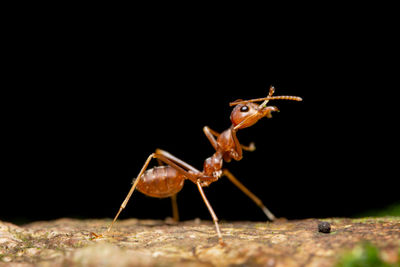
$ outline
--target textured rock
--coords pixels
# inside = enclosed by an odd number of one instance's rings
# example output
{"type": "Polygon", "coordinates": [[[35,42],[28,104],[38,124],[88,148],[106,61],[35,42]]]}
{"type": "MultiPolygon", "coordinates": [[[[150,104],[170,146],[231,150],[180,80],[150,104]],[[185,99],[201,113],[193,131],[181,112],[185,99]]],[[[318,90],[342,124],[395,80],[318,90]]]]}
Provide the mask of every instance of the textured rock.
{"type": "Polygon", "coordinates": [[[353,248],[362,241],[369,241],[380,249],[382,256],[387,262],[394,263],[398,261],[400,241],[400,218],[390,217],[388,218],[341,219],[328,219],[322,220],[331,223],[331,231],[328,235],[318,231],[319,220],[313,219],[289,221],[279,220],[273,223],[261,222],[221,222],[221,229],[227,246],[221,247],[218,243],[213,224],[208,221],[195,220],[173,224],[163,221],[131,219],[117,222],[112,232],[100,238],[93,238],[90,232],[102,233],[111,221],[107,220],[83,220],[63,219],[46,222],[36,222],[20,227],[4,222],[0,222],[0,266],[15,262],[20,266],[168,266],[232,266],[236,265],[257,266],[332,266],[344,251],[353,248]]]}

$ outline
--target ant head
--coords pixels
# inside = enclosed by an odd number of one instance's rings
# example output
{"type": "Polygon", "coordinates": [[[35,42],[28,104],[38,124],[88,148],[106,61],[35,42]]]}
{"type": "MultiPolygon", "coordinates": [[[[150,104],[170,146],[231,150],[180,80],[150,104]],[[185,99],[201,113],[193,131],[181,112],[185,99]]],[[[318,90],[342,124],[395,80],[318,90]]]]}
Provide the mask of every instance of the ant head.
{"type": "MultiPolygon", "coordinates": [[[[241,129],[249,127],[253,125],[260,119],[264,117],[272,118],[271,112],[275,111],[279,111],[277,107],[271,106],[260,107],[260,105],[253,103],[249,102],[245,103],[237,104],[232,111],[230,118],[235,130],[241,129]]],[[[235,100],[238,101],[243,101],[241,100],[235,100]]]]}
{"type": "Polygon", "coordinates": [[[272,96],[274,92],[275,88],[271,85],[268,97],[248,100],[237,100],[229,104],[232,106],[236,105],[231,114],[230,118],[234,128],[232,129],[236,130],[245,128],[249,127],[253,125],[260,119],[264,117],[270,118],[272,117],[271,112],[275,111],[279,111],[277,107],[273,106],[267,106],[268,101],[271,100],[282,99],[287,100],[302,101],[301,97],[293,96],[272,96]],[[260,102],[263,101],[260,105],[253,102],[260,102]]]}

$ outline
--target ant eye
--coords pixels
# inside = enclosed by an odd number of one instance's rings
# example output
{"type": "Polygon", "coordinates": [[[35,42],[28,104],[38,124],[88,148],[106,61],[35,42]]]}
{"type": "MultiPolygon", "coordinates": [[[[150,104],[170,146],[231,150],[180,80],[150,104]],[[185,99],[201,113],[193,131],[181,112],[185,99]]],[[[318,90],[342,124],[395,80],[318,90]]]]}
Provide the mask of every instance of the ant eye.
{"type": "Polygon", "coordinates": [[[240,109],[241,112],[247,112],[249,110],[248,106],[242,106],[240,109]]]}

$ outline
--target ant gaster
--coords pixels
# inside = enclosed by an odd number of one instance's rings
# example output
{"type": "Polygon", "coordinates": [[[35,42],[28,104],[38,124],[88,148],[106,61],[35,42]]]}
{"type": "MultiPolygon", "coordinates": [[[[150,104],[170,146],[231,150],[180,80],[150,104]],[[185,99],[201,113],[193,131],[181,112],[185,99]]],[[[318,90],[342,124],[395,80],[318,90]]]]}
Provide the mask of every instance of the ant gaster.
{"type": "MultiPolygon", "coordinates": [[[[248,100],[237,100],[230,103],[230,106],[235,106],[232,111],[230,118],[232,126],[221,133],[215,131],[206,126],[202,129],[216,152],[204,161],[203,171],[198,170],[192,166],[169,153],[163,150],[158,149],[148,157],[121,206],[113,221],[107,230],[109,232],[117,219],[120,213],[125,207],[135,189],[146,195],[153,197],[161,198],[172,197],[173,218],[179,221],[176,199],[176,195],[182,188],[186,179],[192,181],[197,187],[213,219],[220,244],[224,244],[216,215],[205,195],[202,187],[208,186],[223,176],[225,176],[235,185],[256,203],[270,220],[274,220],[276,218],[262,202],[262,201],[251,192],[226,169],[222,169],[223,161],[229,162],[233,159],[237,161],[241,160],[243,156],[241,151],[255,151],[254,142],[247,146],[240,144],[236,135],[237,131],[254,125],[257,121],[264,117],[271,118],[271,113],[279,110],[274,106],[267,106],[268,101],[273,100],[288,100],[301,101],[302,99],[296,96],[272,96],[275,88],[271,85],[268,97],[248,100]],[[150,162],[153,158],[157,159],[161,166],[147,169],[150,162]],[[254,103],[264,101],[260,104],[254,103]]],[[[102,236],[94,234],[97,237],[102,236]]]]}

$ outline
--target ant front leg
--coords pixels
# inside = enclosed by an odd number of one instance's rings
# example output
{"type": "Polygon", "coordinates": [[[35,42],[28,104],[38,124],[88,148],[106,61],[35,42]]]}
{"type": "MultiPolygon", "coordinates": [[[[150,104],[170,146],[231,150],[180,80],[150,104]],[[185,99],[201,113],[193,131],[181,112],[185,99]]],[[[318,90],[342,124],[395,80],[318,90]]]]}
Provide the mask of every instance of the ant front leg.
{"type": "Polygon", "coordinates": [[[254,142],[252,142],[247,146],[241,144],[241,148],[246,151],[252,152],[256,150],[256,148],[254,142]]]}
{"type": "MultiPolygon", "coordinates": [[[[207,126],[206,125],[203,129],[203,131],[207,138],[210,142],[214,149],[217,151],[218,145],[218,143],[216,139],[214,138],[217,137],[217,139],[220,135],[221,134],[213,130],[207,126]]],[[[240,145],[243,150],[251,152],[255,151],[256,148],[254,142],[252,142],[247,146],[240,144],[240,145]]]]}
{"type": "Polygon", "coordinates": [[[218,143],[214,136],[218,138],[219,135],[221,135],[217,132],[211,129],[207,126],[206,125],[203,129],[203,131],[206,136],[215,150],[217,151],[218,149],[218,143]]]}

